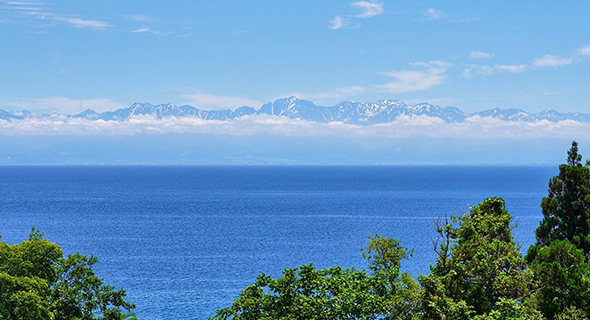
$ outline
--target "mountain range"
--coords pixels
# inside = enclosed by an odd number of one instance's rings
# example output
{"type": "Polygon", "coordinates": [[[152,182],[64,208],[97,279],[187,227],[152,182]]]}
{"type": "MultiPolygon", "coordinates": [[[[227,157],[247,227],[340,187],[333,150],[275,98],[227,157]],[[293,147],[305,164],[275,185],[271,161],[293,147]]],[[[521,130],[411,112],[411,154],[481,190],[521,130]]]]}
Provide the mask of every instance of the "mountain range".
{"type": "MultiPolygon", "coordinates": [[[[233,111],[229,109],[219,110],[202,110],[189,105],[177,106],[173,104],[166,104],[154,105],[147,103],[134,103],[125,108],[99,113],[89,109],[74,115],[65,115],[69,118],[81,118],[91,120],[118,121],[124,121],[133,116],[144,115],[152,115],[158,118],[173,117],[195,117],[205,120],[228,120],[251,115],[272,115],[323,123],[337,121],[355,124],[367,124],[388,123],[403,115],[408,116],[426,116],[440,119],[449,123],[460,123],[471,117],[489,117],[507,121],[517,121],[534,122],[544,120],[555,122],[565,120],[572,120],[580,122],[590,122],[590,113],[560,113],[554,110],[544,111],[537,113],[529,113],[520,109],[491,109],[473,113],[466,113],[456,107],[441,107],[427,103],[423,103],[412,106],[407,105],[398,100],[380,100],[376,102],[354,102],[350,101],[342,102],[334,106],[317,106],[313,102],[299,99],[295,97],[288,97],[264,104],[257,110],[251,107],[244,106],[233,111]]],[[[37,115],[28,111],[11,112],[0,109],[0,119],[11,121],[32,118],[55,116],[61,116],[57,113],[37,115]]]]}

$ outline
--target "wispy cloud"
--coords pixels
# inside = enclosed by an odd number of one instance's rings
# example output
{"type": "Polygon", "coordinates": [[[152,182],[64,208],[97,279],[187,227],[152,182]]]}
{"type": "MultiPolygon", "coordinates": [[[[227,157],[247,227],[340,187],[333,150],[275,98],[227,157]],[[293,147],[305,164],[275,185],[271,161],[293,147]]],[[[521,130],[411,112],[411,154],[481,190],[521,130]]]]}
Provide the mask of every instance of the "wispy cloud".
{"type": "Polygon", "coordinates": [[[62,17],[62,16],[53,15],[53,19],[58,21],[62,21],[68,23],[73,26],[79,28],[86,28],[101,29],[105,28],[112,27],[112,25],[104,21],[96,20],[87,20],[79,18],[62,17]]]}
{"type": "MultiPolygon", "coordinates": [[[[350,4],[350,7],[354,9],[354,11],[361,11],[356,13],[347,15],[339,15],[332,19],[329,23],[329,28],[334,30],[350,26],[351,21],[357,18],[370,18],[383,13],[384,11],[383,4],[373,1],[358,1],[350,4]]],[[[360,24],[355,25],[359,26],[360,24]]]]}
{"type": "Polygon", "coordinates": [[[150,17],[146,15],[139,14],[135,14],[133,15],[121,15],[121,17],[125,18],[125,19],[137,22],[145,22],[147,23],[152,22],[153,19],[150,17]]]}
{"type": "Polygon", "coordinates": [[[419,71],[414,70],[406,71],[394,71],[381,73],[382,75],[394,78],[398,81],[388,83],[378,86],[379,89],[389,93],[400,93],[425,90],[433,86],[441,84],[445,78],[444,74],[447,70],[450,64],[440,61],[432,61],[430,62],[419,62],[411,63],[410,65],[423,68],[427,70],[419,71]]]}
{"type": "Polygon", "coordinates": [[[9,4],[16,5],[9,8],[13,10],[26,11],[35,11],[42,10],[41,7],[43,5],[39,4],[29,3],[19,3],[18,5],[16,4],[18,3],[7,3],[9,4]]]}
{"type": "Polygon", "coordinates": [[[220,96],[213,95],[207,94],[183,94],[182,97],[185,100],[181,103],[189,105],[202,109],[213,110],[229,109],[234,110],[240,107],[245,106],[249,106],[254,108],[258,108],[263,105],[263,102],[247,98],[240,97],[220,96]]]}
{"type": "Polygon", "coordinates": [[[362,11],[361,13],[356,15],[356,17],[363,18],[369,18],[380,14],[384,11],[382,3],[372,2],[363,1],[359,1],[351,4],[351,6],[361,9],[362,11]]]}
{"type": "Polygon", "coordinates": [[[29,10],[42,7],[44,4],[40,2],[27,2],[7,1],[0,1],[0,3],[4,3],[9,6],[10,9],[17,10],[29,10]]]}
{"type": "Polygon", "coordinates": [[[140,33],[151,32],[151,31],[149,27],[144,27],[146,28],[142,28],[130,31],[128,32],[135,33],[140,33]]]}
{"type": "MultiPolygon", "coordinates": [[[[478,65],[472,64],[463,71],[462,77],[466,78],[470,78],[474,75],[480,75],[489,76],[498,72],[518,73],[522,73],[528,70],[549,67],[555,68],[571,64],[576,61],[572,58],[566,58],[554,55],[547,54],[539,58],[535,58],[530,64],[508,65],[496,65],[492,67],[485,65],[478,65]]],[[[475,59],[492,58],[493,55],[481,52],[470,52],[470,58],[475,59]]],[[[578,49],[578,55],[584,55],[585,51],[590,57],[590,46],[589,46],[578,49]]]]}
{"type": "Polygon", "coordinates": [[[525,71],[528,67],[527,65],[496,65],[494,68],[497,70],[505,71],[511,73],[521,73],[525,71]]]}
{"type": "Polygon", "coordinates": [[[73,16],[66,16],[48,12],[42,12],[32,11],[27,13],[37,19],[42,20],[52,20],[58,22],[64,22],[78,28],[83,28],[102,29],[114,26],[105,21],[97,20],[88,20],[73,16]]]}
{"type": "Polygon", "coordinates": [[[532,65],[532,66],[541,68],[544,67],[555,67],[572,64],[573,60],[574,59],[568,58],[564,58],[553,55],[544,55],[543,57],[539,58],[533,60],[532,65]]]}
{"type": "Polygon", "coordinates": [[[35,2],[26,2],[8,1],[2,1],[6,3],[7,4],[12,5],[27,6],[31,6],[38,5],[41,3],[35,2]]]}
{"type": "Polygon", "coordinates": [[[462,74],[462,77],[467,78],[471,78],[474,74],[477,75],[483,75],[488,76],[493,74],[494,72],[494,67],[491,67],[487,65],[477,66],[479,65],[472,65],[465,69],[462,74]]]}
{"type": "Polygon", "coordinates": [[[470,58],[473,59],[488,59],[494,57],[494,55],[492,54],[487,53],[483,52],[474,51],[470,53],[470,58]]]}
{"type": "Polygon", "coordinates": [[[67,115],[70,114],[76,114],[87,109],[91,109],[98,112],[110,111],[126,107],[126,105],[115,101],[111,99],[106,99],[102,98],[96,99],[74,99],[62,97],[50,97],[44,98],[21,99],[1,102],[3,105],[13,110],[26,110],[37,113],[51,113],[56,112],[67,115]]]}
{"type": "Polygon", "coordinates": [[[421,19],[424,21],[427,20],[438,20],[443,19],[447,17],[447,14],[444,12],[437,10],[433,8],[429,8],[429,9],[422,11],[422,15],[426,18],[421,19]]]}
{"type": "Polygon", "coordinates": [[[137,25],[136,24],[135,28],[127,32],[131,33],[152,33],[157,34],[160,32],[154,32],[150,26],[151,22],[152,24],[154,20],[152,17],[146,15],[140,14],[134,14],[130,15],[121,15],[122,18],[129,21],[135,22],[139,22],[141,27],[137,27],[137,25]]]}
{"type": "Polygon", "coordinates": [[[585,56],[589,56],[590,58],[590,45],[588,45],[584,47],[578,49],[577,54],[580,55],[585,56]]]}
{"type": "Polygon", "coordinates": [[[103,29],[114,26],[103,20],[88,19],[75,15],[71,15],[61,14],[50,11],[45,3],[37,2],[2,1],[0,1],[7,5],[7,10],[14,10],[22,12],[34,19],[41,20],[50,20],[56,22],[56,24],[63,23],[69,24],[71,26],[80,28],[103,29]]]}
{"type": "Polygon", "coordinates": [[[336,16],[333,20],[330,21],[330,29],[339,29],[348,25],[349,24],[345,22],[344,18],[340,16],[336,16]]]}

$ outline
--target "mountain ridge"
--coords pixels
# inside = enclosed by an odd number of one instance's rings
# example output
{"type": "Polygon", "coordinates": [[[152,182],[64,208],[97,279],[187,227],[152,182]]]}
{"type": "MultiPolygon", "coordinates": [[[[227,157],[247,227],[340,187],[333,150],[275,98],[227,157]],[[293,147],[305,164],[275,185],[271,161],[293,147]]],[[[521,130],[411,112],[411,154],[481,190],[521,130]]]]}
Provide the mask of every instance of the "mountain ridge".
{"type": "MultiPolygon", "coordinates": [[[[406,104],[399,100],[379,100],[375,102],[366,102],[344,101],[334,106],[319,106],[310,101],[299,99],[293,96],[266,103],[257,110],[248,106],[239,107],[234,111],[229,109],[215,110],[204,110],[188,105],[177,106],[171,103],[155,105],[135,102],[125,108],[99,113],[91,109],[87,109],[77,114],[71,115],[62,115],[68,118],[110,121],[124,121],[134,116],[149,115],[155,116],[159,119],[169,117],[195,117],[205,120],[217,120],[224,121],[251,115],[264,115],[283,116],[293,119],[299,119],[323,123],[338,121],[347,123],[363,125],[392,122],[400,116],[426,116],[440,119],[448,123],[461,123],[472,117],[488,117],[506,121],[518,121],[533,122],[545,120],[552,122],[567,120],[582,122],[590,122],[590,114],[582,113],[560,113],[554,110],[548,110],[537,113],[529,113],[521,109],[491,109],[470,113],[466,113],[455,107],[442,107],[426,103],[422,103],[411,106],[406,104]]],[[[11,112],[0,109],[0,119],[9,121],[60,115],[56,113],[50,115],[46,114],[38,115],[28,111],[11,112]]]]}

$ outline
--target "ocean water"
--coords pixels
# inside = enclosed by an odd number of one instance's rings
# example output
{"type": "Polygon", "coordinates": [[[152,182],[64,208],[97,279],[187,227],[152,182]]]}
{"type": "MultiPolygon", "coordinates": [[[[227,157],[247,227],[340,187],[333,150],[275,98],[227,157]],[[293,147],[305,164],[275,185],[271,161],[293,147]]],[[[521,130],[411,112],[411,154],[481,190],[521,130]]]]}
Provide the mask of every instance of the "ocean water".
{"type": "Polygon", "coordinates": [[[499,196],[505,198],[507,209],[514,216],[516,241],[523,244],[523,254],[534,241],[533,231],[541,220],[540,201],[547,193],[547,182],[558,173],[558,167],[532,166],[499,167],[405,166],[359,167],[334,166],[188,167],[131,166],[109,167],[69,166],[18,166],[0,168],[0,232],[3,241],[13,244],[26,239],[33,225],[42,231],[48,239],[60,245],[66,254],[79,253],[100,257],[94,271],[109,284],[126,288],[129,301],[137,304],[136,313],[140,319],[204,319],[214,315],[216,309],[230,305],[234,298],[261,273],[280,276],[282,269],[312,263],[319,268],[335,266],[366,268],[360,252],[370,233],[401,239],[403,246],[415,249],[413,257],[402,262],[402,269],[415,276],[428,273],[435,256],[431,242],[436,236],[432,226],[433,220],[469,211],[469,204],[476,205],[488,197],[499,196]]]}

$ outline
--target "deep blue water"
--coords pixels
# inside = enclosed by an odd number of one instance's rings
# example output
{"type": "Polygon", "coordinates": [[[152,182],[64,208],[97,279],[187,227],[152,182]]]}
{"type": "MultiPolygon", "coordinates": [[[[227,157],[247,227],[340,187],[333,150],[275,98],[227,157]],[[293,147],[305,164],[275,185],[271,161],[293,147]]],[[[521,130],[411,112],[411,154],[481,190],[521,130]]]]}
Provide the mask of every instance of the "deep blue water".
{"type": "Polygon", "coordinates": [[[414,257],[402,263],[402,268],[415,276],[427,273],[435,258],[430,241],[435,236],[431,220],[470,210],[468,204],[476,205],[488,197],[499,196],[504,198],[508,209],[519,226],[515,231],[517,241],[523,244],[523,253],[534,240],[533,231],[541,220],[540,201],[547,193],[547,181],[558,172],[558,166],[504,167],[428,167],[424,166],[344,167],[110,167],[61,166],[26,167],[0,167],[0,232],[3,241],[13,244],[26,239],[32,226],[39,228],[48,239],[60,245],[68,255],[77,252],[101,258],[94,271],[108,283],[127,290],[129,301],[137,304],[136,313],[140,319],[204,319],[214,314],[215,309],[230,305],[241,290],[254,281],[257,274],[265,272],[277,277],[284,268],[311,263],[320,268],[335,266],[366,268],[359,251],[367,241],[367,235],[375,233],[401,239],[402,245],[415,249],[414,257]]]}

